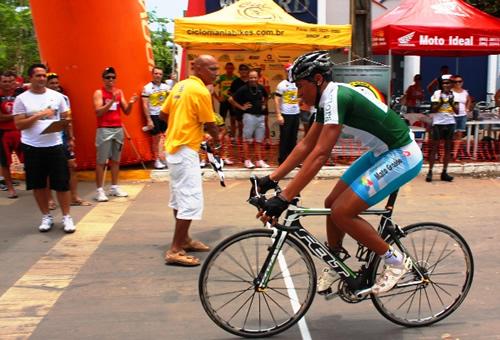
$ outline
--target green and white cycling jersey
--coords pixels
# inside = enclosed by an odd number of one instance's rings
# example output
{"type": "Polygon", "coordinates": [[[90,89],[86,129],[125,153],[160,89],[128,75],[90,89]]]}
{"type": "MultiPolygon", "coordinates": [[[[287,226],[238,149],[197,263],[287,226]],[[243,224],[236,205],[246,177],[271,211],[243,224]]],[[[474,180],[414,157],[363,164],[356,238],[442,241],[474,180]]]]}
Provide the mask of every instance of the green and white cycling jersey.
{"type": "Polygon", "coordinates": [[[323,92],[320,101],[315,121],[321,124],[334,124],[343,125],[343,133],[351,135],[365,146],[371,149],[376,157],[386,151],[402,147],[411,143],[413,139],[413,135],[404,121],[393,111],[386,105],[378,100],[370,97],[356,88],[350,85],[341,83],[330,82],[323,92]]]}

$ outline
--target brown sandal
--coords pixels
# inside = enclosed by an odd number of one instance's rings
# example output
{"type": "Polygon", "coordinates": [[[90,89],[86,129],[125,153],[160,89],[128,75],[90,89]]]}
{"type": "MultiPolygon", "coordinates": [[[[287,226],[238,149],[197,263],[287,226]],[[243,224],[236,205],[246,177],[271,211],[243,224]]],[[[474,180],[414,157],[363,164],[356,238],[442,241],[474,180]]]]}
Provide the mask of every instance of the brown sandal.
{"type": "Polygon", "coordinates": [[[91,206],[92,204],[91,202],[81,199],[73,201],[69,204],[72,206],[91,206]]]}
{"type": "Polygon", "coordinates": [[[195,240],[191,240],[182,248],[186,251],[199,252],[206,252],[210,251],[210,247],[203,243],[203,242],[195,240]]]}
{"type": "Polygon", "coordinates": [[[177,252],[173,252],[169,250],[169,251],[166,252],[165,257],[165,261],[167,265],[191,266],[196,266],[200,265],[200,260],[197,258],[193,256],[188,255],[183,251],[177,252]]]}

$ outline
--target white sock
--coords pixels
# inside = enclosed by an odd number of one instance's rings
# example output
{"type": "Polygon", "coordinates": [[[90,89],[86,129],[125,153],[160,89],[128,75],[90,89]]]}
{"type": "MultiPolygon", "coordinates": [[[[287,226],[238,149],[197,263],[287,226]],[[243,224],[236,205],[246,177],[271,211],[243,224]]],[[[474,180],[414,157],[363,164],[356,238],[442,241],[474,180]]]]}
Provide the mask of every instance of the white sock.
{"type": "Polygon", "coordinates": [[[104,191],[103,187],[98,187],[97,190],[99,192],[103,192],[104,191]]]}
{"type": "Polygon", "coordinates": [[[385,254],[381,256],[384,260],[385,264],[390,265],[401,265],[403,262],[404,257],[403,256],[399,251],[394,249],[390,246],[388,250],[385,254]]]}
{"type": "Polygon", "coordinates": [[[115,189],[118,188],[118,185],[111,185],[111,189],[115,189]]]}

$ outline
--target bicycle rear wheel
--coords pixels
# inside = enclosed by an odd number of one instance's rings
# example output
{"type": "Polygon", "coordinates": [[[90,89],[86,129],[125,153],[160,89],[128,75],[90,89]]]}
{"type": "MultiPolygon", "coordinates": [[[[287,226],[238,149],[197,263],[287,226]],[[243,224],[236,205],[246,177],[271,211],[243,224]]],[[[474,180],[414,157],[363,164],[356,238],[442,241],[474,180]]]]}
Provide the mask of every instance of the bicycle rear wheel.
{"type": "Polygon", "coordinates": [[[309,254],[296,239],[289,237],[285,240],[281,252],[272,270],[267,288],[262,291],[257,290],[255,282],[258,274],[268,254],[273,241],[271,237],[273,231],[264,229],[253,229],[236,234],[221,242],[209,255],[202,267],[199,280],[199,293],[202,304],[209,317],[219,326],[225,330],[236,335],[246,337],[267,337],[282,332],[298,322],[308,309],[313,301],[316,288],[316,273],[313,261],[309,254]]]}
{"type": "MultiPolygon", "coordinates": [[[[426,281],[418,283],[421,278],[414,267],[393,289],[386,293],[377,296],[371,295],[372,301],[378,311],[386,318],[394,323],[409,327],[427,326],[445,318],[455,311],[464,300],[472,284],[474,267],[472,254],[469,247],[463,237],[451,228],[442,224],[426,222],[411,225],[402,229],[407,233],[406,237],[400,239],[406,250],[416,262],[416,266],[428,277],[426,281]]],[[[374,281],[383,269],[383,262],[378,258],[374,268],[372,280],[374,281]]]]}

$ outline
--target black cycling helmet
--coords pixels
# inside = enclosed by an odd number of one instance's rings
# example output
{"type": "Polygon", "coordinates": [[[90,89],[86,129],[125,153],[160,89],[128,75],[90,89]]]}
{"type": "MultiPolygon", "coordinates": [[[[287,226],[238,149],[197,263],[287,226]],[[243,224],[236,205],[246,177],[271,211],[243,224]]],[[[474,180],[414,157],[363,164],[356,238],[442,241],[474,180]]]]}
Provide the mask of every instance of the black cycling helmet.
{"type": "Polygon", "coordinates": [[[334,64],[331,60],[329,53],[325,50],[320,50],[307,53],[297,58],[294,62],[289,72],[289,82],[297,82],[298,80],[311,78],[318,73],[322,75],[327,81],[331,80],[332,66],[333,68],[334,64]]]}

